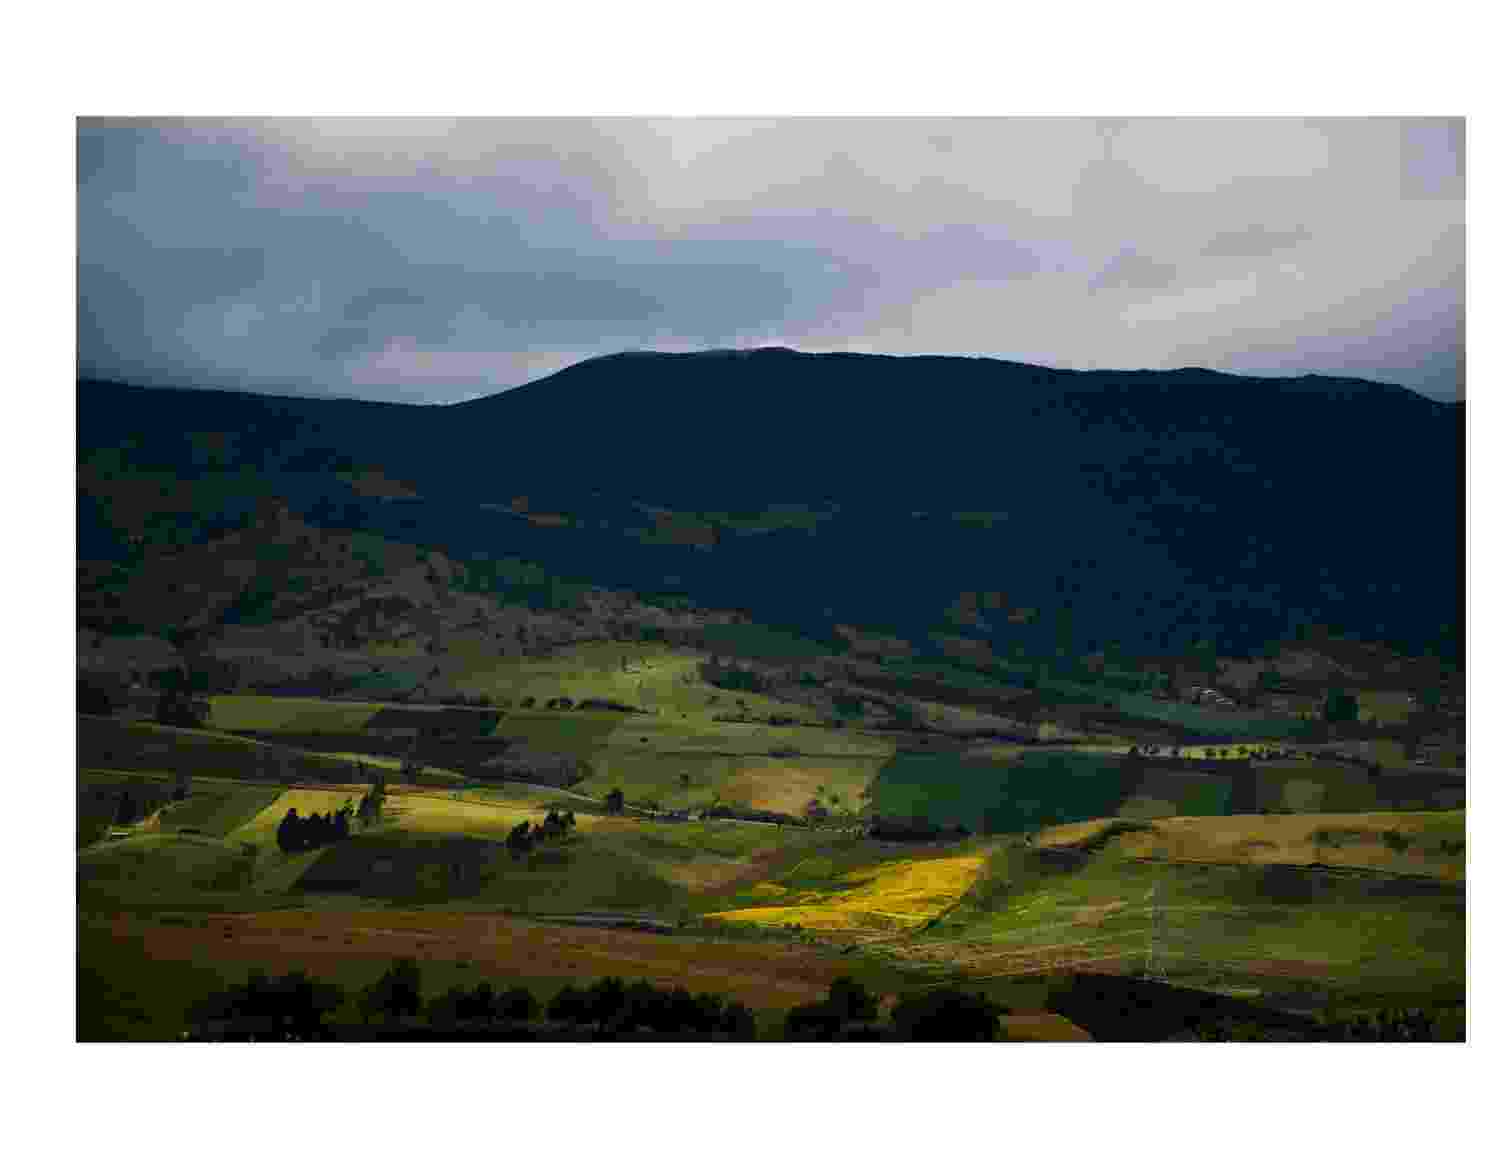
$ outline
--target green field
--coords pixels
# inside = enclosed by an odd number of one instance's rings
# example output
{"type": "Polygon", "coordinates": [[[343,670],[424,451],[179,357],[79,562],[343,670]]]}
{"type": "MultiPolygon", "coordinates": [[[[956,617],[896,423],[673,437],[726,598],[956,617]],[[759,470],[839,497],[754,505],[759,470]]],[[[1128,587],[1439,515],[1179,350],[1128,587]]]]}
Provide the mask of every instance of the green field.
{"type": "Polygon", "coordinates": [[[144,832],[128,838],[90,847],[78,855],[78,882],[80,892],[97,898],[101,895],[161,897],[246,890],[251,886],[254,863],[243,848],[212,838],[177,834],[144,832]]]}
{"type": "Polygon", "coordinates": [[[79,716],[77,762],[80,767],[159,774],[181,771],[191,775],[277,782],[297,780],[341,780],[349,777],[349,763],[325,755],[274,749],[267,744],[226,733],[175,728],[149,723],[79,716]]]}
{"type": "Polygon", "coordinates": [[[1258,982],[1270,989],[1312,984],[1338,991],[1463,992],[1466,947],[1464,894],[1461,885],[1417,878],[1334,877],[1284,865],[1153,864],[1125,855],[1119,839],[1107,844],[1071,869],[1044,861],[1036,851],[1010,845],[993,854],[988,873],[941,924],[900,951],[915,961],[980,976],[1007,976],[1091,964],[1096,968],[1138,968],[1144,960],[1151,924],[1147,895],[1155,885],[1162,948],[1170,977],[1183,984],[1213,986],[1233,980],[1258,982]]]}
{"type": "Polygon", "coordinates": [[[280,697],[261,695],[218,695],[210,698],[211,712],[209,723],[214,728],[226,731],[355,732],[362,730],[370,719],[387,704],[336,702],[307,697],[280,697]]]}
{"type": "Polygon", "coordinates": [[[273,787],[205,786],[196,786],[187,799],[172,804],[161,816],[160,825],[164,831],[175,831],[192,827],[209,836],[225,837],[251,820],[280,796],[281,789],[273,787]]]}
{"type": "Polygon", "coordinates": [[[924,755],[901,752],[881,767],[874,785],[874,811],[882,817],[923,818],[940,825],[963,825],[975,832],[1017,832],[1041,825],[1113,815],[1125,797],[1119,757],[1079,752],[1025,753],[1007,763],[965,759],[953,754],[924,755]]]}

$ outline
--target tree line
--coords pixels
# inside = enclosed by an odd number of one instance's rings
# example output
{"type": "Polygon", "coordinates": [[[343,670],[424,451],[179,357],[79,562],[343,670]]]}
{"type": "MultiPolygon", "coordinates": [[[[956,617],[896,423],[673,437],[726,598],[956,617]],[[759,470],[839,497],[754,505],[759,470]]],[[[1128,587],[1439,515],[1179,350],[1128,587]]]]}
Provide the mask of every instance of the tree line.
{"type": "Polygon", "coordinates": [[[276,838],[279,849],[284,853],[302,852],[322,847],[333,842],[347,839],[350,835],[350,819],[354,813],[354,806],[347,801],[339,811],[322,814],[315,812],[307,816],[299,816],[295,807],[290,808],[277,829],[276,838]]]}
{"type": "MultiPolygon", "coordinates": [[[[423,998],[421,966],[411,957],[396,960],[377,980],[352,995],[336,984],[311,979],[300,969],[275,979],[256,969],[245,982],[192,1003],[186,1013],[190,1039],[202,1041],[315,1041],[375,1039],[465,1039],[501,1041],[545,1038],[580,1041],[601,1040],[644,1033],[680,1039],[753,1042],[764,1019],[742,1002],[721,994],[610,976],[586,986],[565,985],[545,1005],[523,985],[500,990],[487,980],[470,987],[455,986],[429,1001],[423,998]]],[[[1007,1009],[982,996],[946,986],[902,997],[882,1020],[880,1000],[865,985],[846,975],[832,981],[825,999],[794,1008],[786,1015],[782,1029],[786,1041],[994,1041],[1007,1009]]]]}

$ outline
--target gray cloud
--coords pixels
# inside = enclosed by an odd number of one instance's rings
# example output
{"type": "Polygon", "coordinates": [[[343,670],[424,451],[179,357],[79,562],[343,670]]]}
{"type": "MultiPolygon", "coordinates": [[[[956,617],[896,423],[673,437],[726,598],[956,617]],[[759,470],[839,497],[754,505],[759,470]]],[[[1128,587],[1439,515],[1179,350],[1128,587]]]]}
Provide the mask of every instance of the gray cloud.
{"type": "Polygon", "coordinates": [[[1464,123],[1454,119],[702,118],[79,122],[79,359],[81,371],[173,383],[445,401],[515,385],[580,359],[620,349],[776,344],[805,348],[981,354],[1076,367],[1205,365],[1232,371],[1361,373],[1450,398],[1463,390],[1464,123]]]}
{"type": "Polygon", "coordinates": [[[1205,244],[1200,254],[1205,257],[1255,258],[1291,248],[1312,237],[1311,232],[1299,226],[1280,230],[1271,229],[1262,224],[1253,224],[1242,228],[1218,233],[1205,244]]]}
{"type": "Polygon", "coordinates": [[[1132,249],[1125,249],[1115,256],[1089,281],[1090,289],[1097,290],[1130,289],[1135,290],[1156,290],[1169,288],[1176,280],[1178,271],[1176,265],[1159,261],[1132,249]]]}

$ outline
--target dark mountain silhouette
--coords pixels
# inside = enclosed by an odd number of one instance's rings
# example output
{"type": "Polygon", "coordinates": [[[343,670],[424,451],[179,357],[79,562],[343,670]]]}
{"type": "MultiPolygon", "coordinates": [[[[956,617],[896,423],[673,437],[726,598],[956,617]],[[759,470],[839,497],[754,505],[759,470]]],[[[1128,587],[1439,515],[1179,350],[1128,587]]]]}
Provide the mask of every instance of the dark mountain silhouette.
{"type": "Polygon", "coordinates": [[[1160,653],[1203,641],[1240,654],[1307,623],[1417,651],[1429,647],[1460,663],[1463,410],[1393,386],[1344,377],[1254,378],[1206,370],[1077,372],[978,358],[806,354],[776,348],[679,354],[627,353],[597,358],[504,393],[458,405],[429,407],[78,383],[80,436],[79,558],[131,558],[118,516],[129,481],[149,473],[203,482],[206,498],[173,513],[166,497],[151,517],[181,542],[210,535],[248,512],[258,494],[277,494],[315,525],[364,528],[460,557],[520,555],[563,577],[647,592],[665,588],[826,639],[835,621],[921,638],[936,630],[988,640],[998,652],[1082,655],[1114,641],[1127,651],[1160,653]],[[378,468],[421,498],[373,498],[345,481],[354,469],[378,468]]]}

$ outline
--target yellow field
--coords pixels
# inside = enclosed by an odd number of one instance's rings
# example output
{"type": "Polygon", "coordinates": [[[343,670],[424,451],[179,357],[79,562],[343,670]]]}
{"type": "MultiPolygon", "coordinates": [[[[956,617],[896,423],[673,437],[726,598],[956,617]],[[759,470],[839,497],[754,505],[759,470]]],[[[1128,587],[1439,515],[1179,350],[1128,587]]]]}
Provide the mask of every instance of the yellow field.
{"type": "MultiPolygon", "coordinates": [[[[453,834],[503,840],[513,827],[526,820],[536,825],[545,817],[547,807],[539,802],[522,800],[511,801],[467,800],[458,795],[399,792],[388,795],[383,815],[386,821],[402,831],[436,834],[453,834]]],[[[584,814],[576,816],[577,831],[584,832],[620,823],[613,819],[584,814]]]]}
{"type": "Polygon", "coordinates": [[[981,855],[889,862],[843,875],[838,884],[851,887],[838,891],[806,891],[788,895],[789,904],[722,911],[707,916],[723,920],[775,925],[799,924],[805,928],[834,931],[908,930],[939,916],[959,900],[973,882],[987,860],[981,855]]]}
{"type": "Polygon", "coordinates": [[[286,791],[248,822],[231,832],[225,839],[229,842],[249,842],[276,849],[276,829],[290,809],[295,808],[300,816],[305,817],[314,812],[322,813],[335,812],[349,799],[357,805],[361,791],[350,787],[325,790],[295,789],[286,791]]]}

